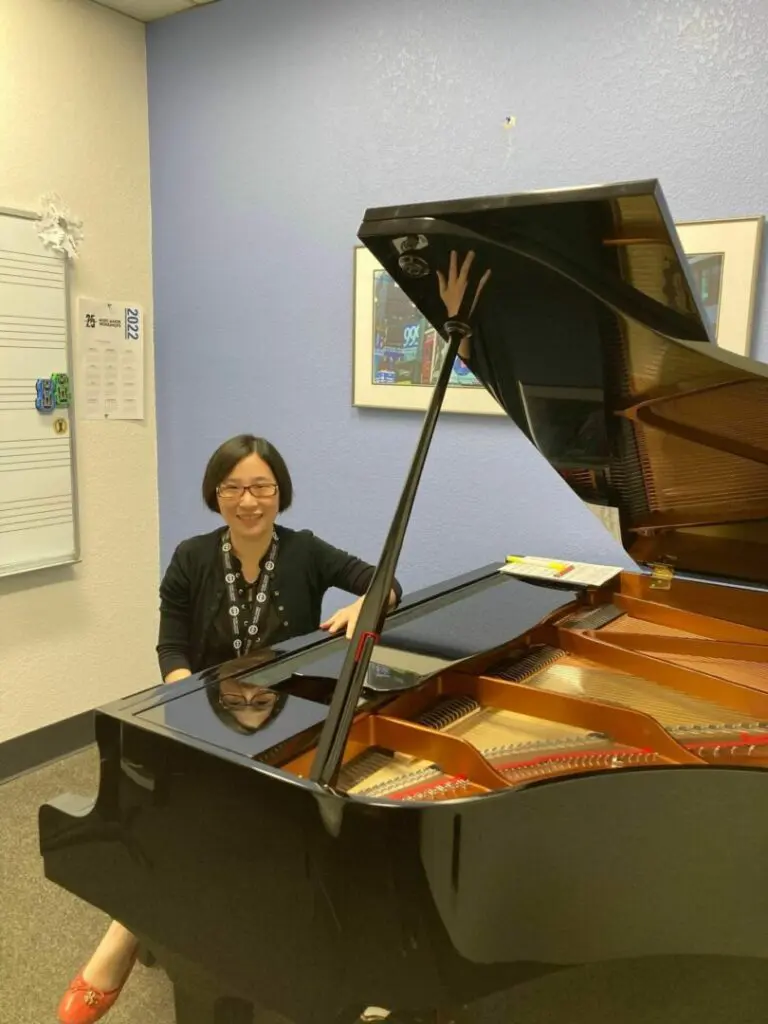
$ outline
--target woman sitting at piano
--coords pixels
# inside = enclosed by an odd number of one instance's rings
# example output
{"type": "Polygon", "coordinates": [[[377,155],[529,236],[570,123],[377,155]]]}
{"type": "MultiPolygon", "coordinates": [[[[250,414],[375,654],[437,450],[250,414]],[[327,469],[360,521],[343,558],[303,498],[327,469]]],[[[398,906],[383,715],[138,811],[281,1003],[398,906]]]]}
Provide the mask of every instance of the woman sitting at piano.
{"type": "MultiPolygon", "coordinates": [[[[351,637],[374,567],[324,541],[307,530],[296,531],[275,523],[277,516],[292,504],[293,483],[283,458],[268,440],[241,434],[223,443],[209,459],[202,485],[204,503],[223,518],[224,525],[210,533],[188,539],[177,546],[160,586],[160,623],[157,649],[163,681],[171,683],[234,658],[242,657],[321,628],[351,637]],[[323,596],[334,587],[359,597],[321,623],[323,596]]],[[[117,921],[112,923],[91,959],[67,989],[58,1009],[61,1024],[91,1024],[103,1017],[117,999],[133,967],[137,952],[137,939],[117,921]]],[[[390,595],[390,607],[394,607],[402,594],[397,583],[390,595]]]]}

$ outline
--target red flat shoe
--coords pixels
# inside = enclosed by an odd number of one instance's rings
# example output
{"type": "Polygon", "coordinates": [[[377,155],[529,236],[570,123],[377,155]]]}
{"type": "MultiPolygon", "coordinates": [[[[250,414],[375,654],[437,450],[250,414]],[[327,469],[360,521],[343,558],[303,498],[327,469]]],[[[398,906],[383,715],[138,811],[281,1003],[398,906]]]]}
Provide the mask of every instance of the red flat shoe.
{"type": "Polygon", "coordinates": [[[133,968],[135,961],[134,957],[120,985],[113,989],[106,991],[101,990],[84,979],[82,972],[72,981],[59,1004],[58,1017],[60,1024],[95,1024],[110,1010],[118,998],[133,968]]]}

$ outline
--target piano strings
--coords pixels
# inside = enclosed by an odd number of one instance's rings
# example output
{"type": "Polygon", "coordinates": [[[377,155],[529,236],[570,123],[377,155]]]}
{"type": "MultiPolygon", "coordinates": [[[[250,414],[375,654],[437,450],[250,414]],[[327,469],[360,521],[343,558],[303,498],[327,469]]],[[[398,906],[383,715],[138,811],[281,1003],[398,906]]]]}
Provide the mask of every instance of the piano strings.
{"type": "MultiPolygon", "coordinates": [[[[768,762],[768,722],[734,707],[666,686],[626,671],[610,668],[547,643],[515,649],[482,670],[484,677],[605,705],[613,705],[651,716],[684,749],[708,764],[759,764],[768,762]]],[[[668,763],[669,759],[655,750],[621,742],[609,734],[484,704],[474,696],[442,694],[411,720],[414,724],[468,742],[511,787],[559,775],[668,763]]],[[[374,746],[351,758],[342,769],[338,787],[351,794],[402,800],[438,800],[471,795],[479,791],[471,780],[442,769],[440,762],[374,746]]],[[[562,629],[574,628],[616,639],[623,634],[673,638],[675,642],[707,639],[692,631],[633,617],[610,603],[565,617],[562,629]]],[[[768,689],[768,645],[763,660],[749,661],[663,652],[663,658],[758,690],[768,689]]]]}

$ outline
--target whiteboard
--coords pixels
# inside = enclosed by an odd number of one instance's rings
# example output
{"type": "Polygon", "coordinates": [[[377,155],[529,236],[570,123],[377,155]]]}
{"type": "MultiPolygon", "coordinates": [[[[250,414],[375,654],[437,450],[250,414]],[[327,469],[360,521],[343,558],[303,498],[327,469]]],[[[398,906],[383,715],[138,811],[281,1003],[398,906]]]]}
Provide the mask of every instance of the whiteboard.
{"type": "Polygon", "coordinates": [[[0,208],[0,577],[79,561],[79,536],[77,516],[75,453],[71,401],[66,388],[67,378],[52,375],[68,375],[71,395],[71,352],[67,260],[45,249],[37,235],[37,216],[0,208]]]}

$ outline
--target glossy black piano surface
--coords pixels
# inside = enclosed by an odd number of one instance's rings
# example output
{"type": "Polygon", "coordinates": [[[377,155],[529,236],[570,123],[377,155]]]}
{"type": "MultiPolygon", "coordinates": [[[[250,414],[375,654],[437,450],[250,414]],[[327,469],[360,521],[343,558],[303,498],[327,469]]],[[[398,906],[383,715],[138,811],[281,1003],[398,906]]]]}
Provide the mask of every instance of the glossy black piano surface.
{"type": "Polygon", "coordinates": [[[169,686],[154,686],[96,713],[102,778],[95,802],[65,797],[39,811],[45,876],[121,921],[151,948],[177,986],[179,1024],[248,1020],[250,1002],[302,1023],[347,1019],[369,1004],[412,1013],[455,1009],[533,977],[578,964],[678,954],[765,958],[768,953],[768,827],[760,810],[768,795],[768,565],[761,561],[768,519],[765,368],[722,354],[710,343],[662,197],[655,183],[369,213],[360,235],[435,322],[433,242],[440,259],[461,240],[492,262],[497,279],[518,268],[527,285],[506,296],[497,288],[475,325],[473,358],[481,378],[544,451],[585,499],[615,508],[627,549],[654,566],[593,591],[555,589],[518,581],[490,566],[413,595],[390,617],[367,671],[335,786],[320,786],[309,777],[347,645],[320,633],[169,686]],[[623,413],[696,392],[697,385],[742,395],[742,416],[727,429],[728,402],[714,404],[706,427],[663,409],[654,422],[623,413]],[[568,385],[600,391],[585,416],[558,420],[556,402],[533,428],[531,408],[567,365],[568,385]],[[721,454],[733,471],[726,484],[741,495],[737,516],[705,473],[700,486],[663,466],[670,449],[701,468],[709,450],[721,454]],[[569,336],[575,347],[571,361],[539,360],[536,345],[562,347],[569,336]],[[392,238],[419,244],[391,249],[392,238]],[[261,702],[245,710],[243,695],[261,702]]]}

